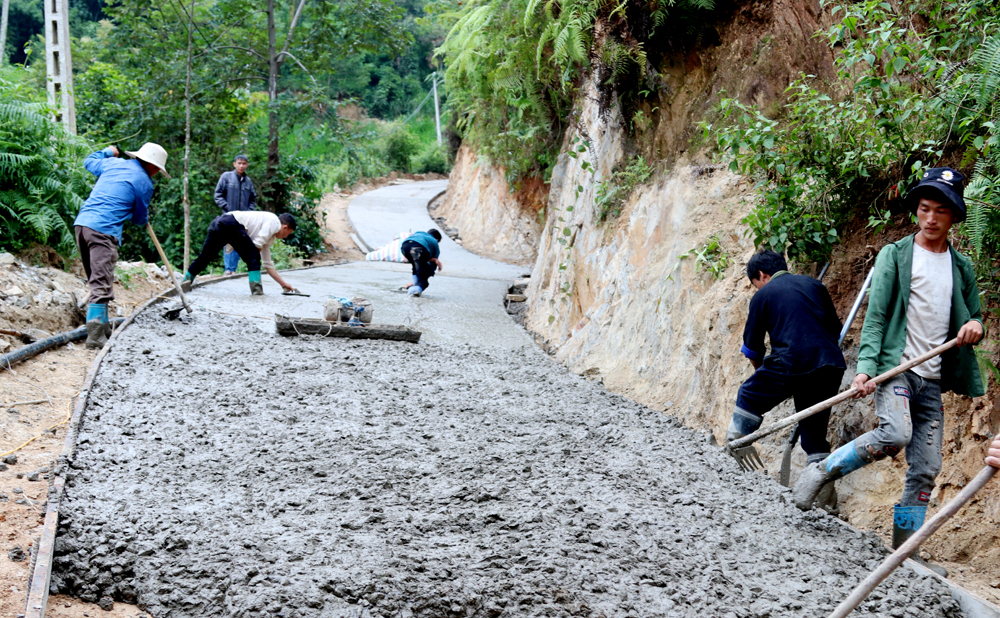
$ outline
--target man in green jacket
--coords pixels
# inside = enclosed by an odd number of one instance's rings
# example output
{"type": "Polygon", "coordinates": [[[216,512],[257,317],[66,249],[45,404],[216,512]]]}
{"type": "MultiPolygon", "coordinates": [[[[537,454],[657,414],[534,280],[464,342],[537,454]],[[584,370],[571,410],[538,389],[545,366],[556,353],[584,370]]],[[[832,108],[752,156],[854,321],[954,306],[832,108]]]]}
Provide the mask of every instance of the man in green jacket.
{"type": "Polygon", "coordinates": [[[986,394],[972,345],[980,341],[984,333],[978,290],[970,260],[951,247],[947,236],[952,225],[965,219],[966,209],[962,195],[964,176],[952,168],[928,169],[919,184],[905,197],[910,208],[915,209],[920,232],[884,247],[877,257],[861,339],[857,368],[858,374],[853,383],[860,399],[874,392],[879,426],[836,450],[823,461],[806,467],[792,491],[797,507],[809,510],[822,486],[876,460],[896,456],[904,447],[908,468],[903,495],[894,512],[893,548],[898,547],[922,525],[929,500],[942,464],[943,410],[940,393],[950,391],[972,397],[986,394]],[[957,336],[960,346],[875,387],[869,379],[923,354],[957,336]]]}

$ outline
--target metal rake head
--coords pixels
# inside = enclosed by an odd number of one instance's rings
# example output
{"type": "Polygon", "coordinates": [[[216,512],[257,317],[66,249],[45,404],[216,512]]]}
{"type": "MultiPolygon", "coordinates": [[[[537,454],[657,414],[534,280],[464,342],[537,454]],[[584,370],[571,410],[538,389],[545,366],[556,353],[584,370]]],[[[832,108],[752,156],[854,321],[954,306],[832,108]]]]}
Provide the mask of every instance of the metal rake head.
{"type": "Polygon", "coordinates": [[[764,470],[765,466],[756,449],[752,444],[744,447],[732,449],[728,449],[729,453],[735,458],[738,464],[743,471],[747,472],[759,470],[764,470]]]}

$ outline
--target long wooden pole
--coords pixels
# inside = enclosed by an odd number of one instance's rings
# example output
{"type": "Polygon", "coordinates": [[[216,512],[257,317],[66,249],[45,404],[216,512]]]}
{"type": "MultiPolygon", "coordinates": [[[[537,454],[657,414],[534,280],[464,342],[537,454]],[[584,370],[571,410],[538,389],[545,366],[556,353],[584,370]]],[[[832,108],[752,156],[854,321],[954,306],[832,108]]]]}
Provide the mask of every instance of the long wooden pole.
{"type": "Polygon", "coordinates": [[[187,301],[180,283],[178,282],[173,269],[164,252],[150,224],[147,222],[147,230],[158,252],[168,271],[168,274],[175,287],[184,307],[189,314],[193,312],[193,310],[187,301]]]}
{"type": "MultiPolygon", "coordinates": [[[[853,387],[848,390],[750,434],[726,444],[727,449],[741,448],[798,422],[808,417],[853,397],[859,392],[853,387]]],[[[870,383],[878,384],[888,380],[908,370],[957,346],[959,340],[955,338],[920,356],[898,366],[872,379],[870,383]]]]}
{"type": "Polygon", "coordinates": [[[188,37],[188,45],[186,61],[186,77],[184,98],[185,102],[185,127],[183,185],[182,194],[183,216],[183,237],[184,243],[182,264],[186,272],[190,264],[190,206],[189,187],[190,165],[191,121],[191,92],[194,18],[195,8],[195,0],[191,0],[191,9],[188,19],[187,29],[188,37]]]}
{"type": "Polygon", "coordinates": [[[953,516],[996,474],[997,468],[985,466],[969,484],[951,501],[921,527],[874,571],[868,575],[842,603],[831,613],[829,618],[844,618],[854,609],[894,570],[900,565],[928,538],[953,516]]]}

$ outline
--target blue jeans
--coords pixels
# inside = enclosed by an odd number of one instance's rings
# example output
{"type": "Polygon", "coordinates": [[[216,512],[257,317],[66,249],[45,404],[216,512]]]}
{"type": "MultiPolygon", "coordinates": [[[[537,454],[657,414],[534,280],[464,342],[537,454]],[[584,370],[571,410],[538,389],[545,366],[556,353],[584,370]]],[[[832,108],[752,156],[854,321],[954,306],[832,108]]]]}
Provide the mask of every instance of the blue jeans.
{"type": "Polygon", "coordinates": [[[239,254],[228,244],[223,254],[224,267],[226,271],[230,271],[234,272],[237,270],[240,259],[239,254]]]}
{"type": "Polygon", "coordinates": [[[943,408],[939,380],[924,379],[910,370],[879,385],[875,393],[875,405],[879,423],[878,428],[859,437],[855,442],[858,455],[867,462],[894,457],[904,448],[908,467],[903,495],[899,506],[927,506],[936,478],[942,468],[943,408]]]}

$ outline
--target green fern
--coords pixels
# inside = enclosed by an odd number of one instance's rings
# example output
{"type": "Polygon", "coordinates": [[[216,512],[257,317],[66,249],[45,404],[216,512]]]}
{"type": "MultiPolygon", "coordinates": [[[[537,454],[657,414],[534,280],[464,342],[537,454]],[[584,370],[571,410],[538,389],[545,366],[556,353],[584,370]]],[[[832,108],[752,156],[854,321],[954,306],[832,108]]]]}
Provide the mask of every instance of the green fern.
{"type": "Polygon", "coordinates": [[[16,84],[0,78],[0,137],[0,249],[17,251],[35,242],[51,245],[64,254],[73,251],[71,222],[82,203],[87,187],[87,175],[81,164],[88,146],[77,138],[68,134],[48,116],[48,110],[44,104],[24,99],[16,84]]]}

